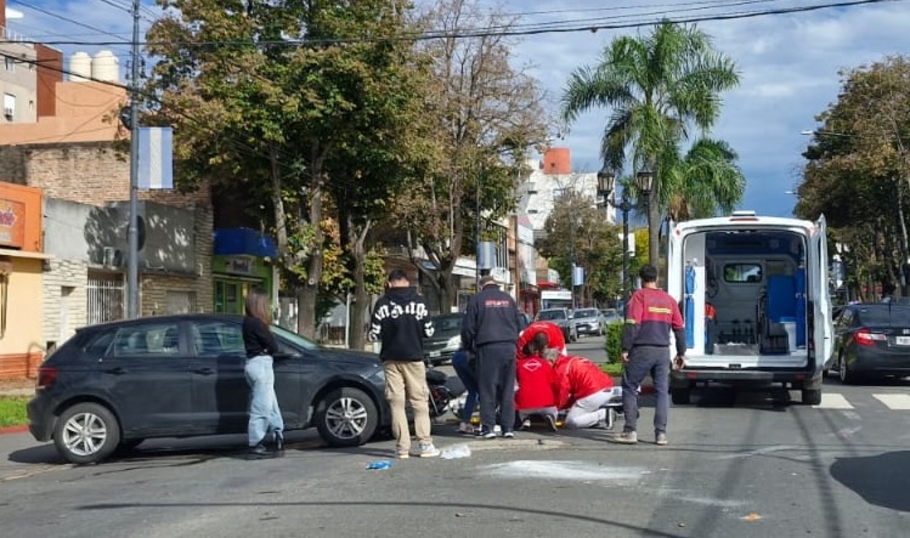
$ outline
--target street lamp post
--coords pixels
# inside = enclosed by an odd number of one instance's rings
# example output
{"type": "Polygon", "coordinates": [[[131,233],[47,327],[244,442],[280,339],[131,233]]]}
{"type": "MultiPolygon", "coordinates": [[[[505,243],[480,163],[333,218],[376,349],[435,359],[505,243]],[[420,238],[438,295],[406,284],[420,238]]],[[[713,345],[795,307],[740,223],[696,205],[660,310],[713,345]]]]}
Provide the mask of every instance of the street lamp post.
{"type": "Polygon", "coordinates": [[[651,216],[651,210],[649,197],[652,190],[654,177],[653,171],[648,168],[643,168],[637,172],[635,179],[635,183],[642,200],[645,200],[648,225],[649,249],[649,263],[657,267],[659,263],[659,254],[651,259],[651,253],[655,252],[659,253],[659,246],[650,245],[652,235],[651,232],[653,224],[651,216]]]}
{"type": "Polygon", "coordinates": [[[605,203],[606,203],[622,212],[623,257],[622,262],[622,293],[623,305],[622,309],[623,317],[625,317],[626,305],[628,301],[630,292],[629,259],[629,245],[628,236],[629,232],[628,223],[628,214],[632,207],[625,189],[623,191],[621,199],[621,203],[616,203],[613,197],[615,185],[615,175],[611,170],[604,168],[597,174],[598,188],[598,194],[603,196],[605,203]]]}

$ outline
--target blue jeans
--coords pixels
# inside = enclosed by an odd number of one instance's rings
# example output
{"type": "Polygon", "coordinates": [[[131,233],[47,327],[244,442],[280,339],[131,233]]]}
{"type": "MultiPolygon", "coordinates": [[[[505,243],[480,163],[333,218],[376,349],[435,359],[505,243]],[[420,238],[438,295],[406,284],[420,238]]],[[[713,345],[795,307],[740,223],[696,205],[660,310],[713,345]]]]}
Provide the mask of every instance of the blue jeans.
{"type": "Polygon", "coordinates": [[[273,360],[271,356],[265,355],[260,355],[247,360],[244,369],[247,382],[251,389],[249,409],[248,438],[248,443],[251,448],[264,441],[269,434],[274,433],[276,437],[281,435],[284,428],[283,419],[279,408],[274,386],[273,360]]]}
{"type": "Polygon", "coordinates": [[[471,367],[468,362],[468,354],[465,350],[460,350],[453,355],[452,364],[457,376],[461,381],[467,391],[464,408],[462,410],[461,422],[466,423],[470,423],[473,413],[476,408],[479,397],[479,392],[476,377],[476,372],[471,367]]]}

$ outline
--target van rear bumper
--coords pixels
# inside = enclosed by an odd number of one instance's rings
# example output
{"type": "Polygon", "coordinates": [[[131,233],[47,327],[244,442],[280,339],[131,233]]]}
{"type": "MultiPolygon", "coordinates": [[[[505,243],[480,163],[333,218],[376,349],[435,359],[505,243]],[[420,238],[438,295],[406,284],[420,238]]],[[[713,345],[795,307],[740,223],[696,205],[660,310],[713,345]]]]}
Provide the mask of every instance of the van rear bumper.
{"type": "Polygon", "coordinates": [[[671,385],[677,387],[685,387],[694,382],[707,382],[711,381],[728,384],[755,384],[786,383],[801,383],[807,388],[820,388],[822,381],[822,372],[813,370],[761,370],[699,369],[683,369],[671,371],[671,385]]]}

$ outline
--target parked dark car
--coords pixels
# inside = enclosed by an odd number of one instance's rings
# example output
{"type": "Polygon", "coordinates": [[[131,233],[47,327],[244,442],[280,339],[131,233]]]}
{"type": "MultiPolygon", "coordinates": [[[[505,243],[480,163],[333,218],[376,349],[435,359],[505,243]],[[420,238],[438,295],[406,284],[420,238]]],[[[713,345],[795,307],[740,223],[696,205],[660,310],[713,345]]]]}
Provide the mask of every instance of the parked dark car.
{"type": "Polygon", "coordinates": [[[433,336],[424,339],[424,351],[425,359],[430,365],[435,365],[450,361],[461,344],[460,330],[462,325],[463,313],[434,316],[430,318],[434,326],[433,336]]]}
{"type": "Polygon", "coordinates": [[[839,379],[846,384],[854,383],[864,378],[910,375],[910,307],[887,304],[858,304],[844,307],[835,323],[835,350],[825,367],[825,374],[831,369],[837,371],[839,379]]]}
{"type": "MultiPolygon", "coordinates": [[[[246,433],[249,391],[244,372],[245,358],[240,315],[188,315],[151,317],[84,327],[46,359],[39,369],[36,396],[28,403],[29,431],[39,441],[53,440],[60,454],[73,463],[100,462],[118,449],[131,449],[147,438],[246,433]]],[[[315,427],[326,442],[334,446],[352,446],[366,443],[380,427],[390,423],[388,406],[383,396],[384,374],[376,354],[324,348],[295,333],[273,326],[280,348],[274,362],[276,390],[287,431],[315,427]]]]}

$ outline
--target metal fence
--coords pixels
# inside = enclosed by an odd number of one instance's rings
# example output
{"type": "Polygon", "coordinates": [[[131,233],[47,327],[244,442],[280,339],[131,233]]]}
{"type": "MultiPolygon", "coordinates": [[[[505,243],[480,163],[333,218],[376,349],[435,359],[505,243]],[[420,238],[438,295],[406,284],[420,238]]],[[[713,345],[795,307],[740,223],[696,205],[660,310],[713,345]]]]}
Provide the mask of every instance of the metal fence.
{"type": "Polygon", "coordinates": [[[117,320],[124,318],[124,304],[125,294],[123,278],[123,274],[89,271],[87,282],[87,321],[89,325],[117,320]]]}

